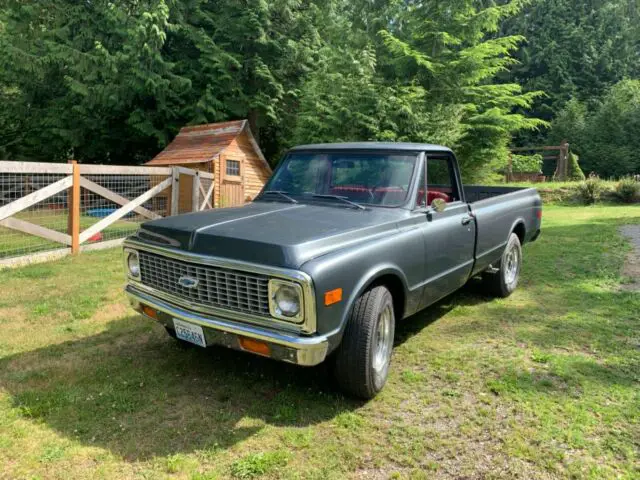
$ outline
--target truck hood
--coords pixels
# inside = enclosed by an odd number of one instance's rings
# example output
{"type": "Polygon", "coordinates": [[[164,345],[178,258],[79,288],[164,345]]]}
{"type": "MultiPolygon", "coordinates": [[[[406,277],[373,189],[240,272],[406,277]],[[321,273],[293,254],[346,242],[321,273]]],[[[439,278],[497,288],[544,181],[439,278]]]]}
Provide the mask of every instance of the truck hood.
{"type": "Polygon", "coordinates": [[[144,223],[137,234],[138,239],[148,243],[175,248],[196,253],[267,265],[291,268],[298,268],[308,260],[330,252],[395,230],[399,214],[398,209],[375,208],[363,210],[339,206],[314,204],[291,204],[276,202],[256,202],[242,207],[213,210],[165,218],[144,223]]]}

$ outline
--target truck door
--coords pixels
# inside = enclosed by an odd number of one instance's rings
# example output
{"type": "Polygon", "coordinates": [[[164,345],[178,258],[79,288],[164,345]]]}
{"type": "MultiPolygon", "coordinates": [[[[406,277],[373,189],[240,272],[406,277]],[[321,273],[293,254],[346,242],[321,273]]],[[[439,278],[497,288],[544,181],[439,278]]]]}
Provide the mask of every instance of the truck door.
{"type": "Polygon", "coordinates": [[[423,168],[423,188],[419,189],[417,197],[417,207],[425,217],[421,226],[425,244],[424,273],[424,286],[422,302],[423,307],[431,304],[462,286],[468,278],[473,266],[476,229],[476,224],[463,197],[461,185],[454,156],[446,154],[430,154],[425,157],[423,168]],[[430,207],[435,198],[446,201],[445,210],[438,212],[430,207]]]}

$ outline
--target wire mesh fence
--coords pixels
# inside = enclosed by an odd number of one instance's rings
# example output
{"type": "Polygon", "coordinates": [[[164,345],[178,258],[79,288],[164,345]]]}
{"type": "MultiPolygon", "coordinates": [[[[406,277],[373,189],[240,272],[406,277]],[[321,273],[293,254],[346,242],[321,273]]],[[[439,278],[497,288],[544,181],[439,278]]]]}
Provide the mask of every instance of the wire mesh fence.
{"type": "MultiPolygon", "coordinates": [[[[81,177],[103,189],[94,188],[108,196],[108,198],[85,187],[81,187],[80,204],[80,230],[84,231],[110,215],[114,214],[119,208],[153,188],[167,178],[166,176],[150,175],[125,175],[102,174],[98,175],[88,175],[81,177]],[[105,192],[101,189],[109,191],[105,192]]],[[[141,223],[148,220],[170,215],[169,207],[171,188],[168,187],[152,198],[143,203],[140,207],[128,213],[105,228],[88,238],[87,243],[112,240],[128,236],[135,232],[141,223]]]]}
{"type": "MultiPolygon", "coordinates": [[[[63,190],[17,213],[11,217],[0,221],[0,258],[25,255],[32,253],[49,250],[61,247],[60,243],[9,227],[13,225],[22,225],[26,222],[61,233],[68,233],[68,192],[63,190]]],[[[0,171],[0,207],[4,207],[24,197],[64,179],[66,174],[47,173],[43,174],[21,173],[8,173],[0,171]]]]}
{"type": "Polygon", "coordinates": [[[84,246],[122,239],[134,233],[142,222],[174,214],[191,212],[212,207],[210,187],[214,178],[210,174],[201,179],[197,172],[180,167],[170,168],[102,166],[91,165],[41,164],[18,162],[0,162],[0,266],[4,260],[52,251],[68,250],[74,240],[84,246]],[[77,201],[73,195],[74,168],[78,168],[79,193],[77,201]],[[78,226],[74,231],[72,223],[74,204],[79,211],[78,226]]]}

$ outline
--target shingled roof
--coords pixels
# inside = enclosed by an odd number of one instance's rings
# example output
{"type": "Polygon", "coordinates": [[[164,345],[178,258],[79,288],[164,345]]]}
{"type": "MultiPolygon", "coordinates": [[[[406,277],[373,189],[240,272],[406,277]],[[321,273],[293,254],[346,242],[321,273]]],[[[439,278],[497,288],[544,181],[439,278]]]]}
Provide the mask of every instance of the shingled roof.
{"type": "Polygon", "coordinates": [[[145,165],[173,165],[208,162],[212,160],[230,145],[232,141],[246,129],[249,138],[260,159],[271,170],[251,132],[247,120],[238,120],[225,122],[183,127],[175,138],[166,148],[145,165]]]}

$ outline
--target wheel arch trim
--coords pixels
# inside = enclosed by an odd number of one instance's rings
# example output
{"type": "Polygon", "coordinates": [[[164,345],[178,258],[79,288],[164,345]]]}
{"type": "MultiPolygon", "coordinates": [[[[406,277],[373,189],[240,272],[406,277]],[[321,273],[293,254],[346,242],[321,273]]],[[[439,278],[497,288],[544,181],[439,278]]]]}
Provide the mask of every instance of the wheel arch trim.
{"type": "MultiPolygon", "coordinates": [[[[394,311],[399,303],[403,308],[406,307],[407,298],[409,293],[408,283],[406,277],[400,268],[392,264],[384,264],[373,267],[363,274],[350,295],[340,323],[340,331],[343,333],[355,302],[363,293],[384,278],[395,278],[396,283],[395,287],[401,286],[402,299],[398,298],[392,294],[399,293],[397,288],[392,287],[395,292],[391,292],[394,299],[394,311]]],[[[395,312],[396,318],[402,318],[405,312],[395,312]]]]}
{"type": "MultiPolygon", "coordinates": [[[[527,228],[524,218],[518,217],[513,223],[509,231],[509,237],[513,232],[517,235],[522,245],[526,242],[527,228]],[[522,231],[522,236],[517,233],[521,229],[522,231]]],[[[508,242],[508,237],[507,240],[508,242]]]]}

